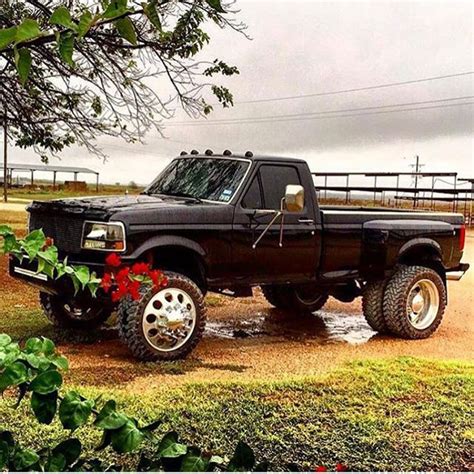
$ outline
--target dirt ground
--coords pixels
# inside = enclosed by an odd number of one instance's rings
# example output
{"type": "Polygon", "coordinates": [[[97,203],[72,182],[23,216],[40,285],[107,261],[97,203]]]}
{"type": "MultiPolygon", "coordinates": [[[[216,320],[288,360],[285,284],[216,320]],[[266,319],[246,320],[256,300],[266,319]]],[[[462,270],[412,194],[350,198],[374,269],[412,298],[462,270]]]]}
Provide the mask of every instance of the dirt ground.
{"type": "MultiPolygon", "coordinates": [[[[360,298],[349,305],[331,299],[323,309],[314,315],[304,316],[286,314],[272,308],[256,290],[253,298],[234,299],[211,295],[208,299],[208,322],[205,336],[196,349],[186,360],[173,363],[139,363],[131,357],[126,346],[119,341],[115,329],[100,329],[94,343],[59,343],[60,351],[69,358],[71,365],[70,380],[81,385],[110,386],[135,393],[160,387],[192,382],[278,380],[299,376],[309,376],[322,373],[342,362],[365,358],[404,356],[440,359],[474,360],[473,342],[474,338],[474,267],[460,282],[449,282],[449,304],[443,321],[436,334],[427,340],[411,341],[377,335],[366,324],[361,312],[360,298]]],[[[6,276],[6,258],[0,256],[0,298],[4,306],[31,308],[38,307],[35,290],[6,276]]],[[[463,262],[474,264],[474,232],[469,232],[463,262]]]]}

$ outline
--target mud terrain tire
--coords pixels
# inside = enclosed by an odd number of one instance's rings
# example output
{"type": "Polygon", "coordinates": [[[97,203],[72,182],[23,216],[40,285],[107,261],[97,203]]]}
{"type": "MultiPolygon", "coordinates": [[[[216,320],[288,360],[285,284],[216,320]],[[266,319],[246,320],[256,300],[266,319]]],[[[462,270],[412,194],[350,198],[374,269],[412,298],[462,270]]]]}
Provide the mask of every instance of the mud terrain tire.
{"type": "Polygon", "coordinates": [[[432,335],[441,323],[446,306],[447,294],[445,285],[440,275],[432,269],[420,266],[407,266],[401,265],[388,282],[385,290],[383,308],[386,323],[389,330],[394,334],[407,339],[423,339],[432,335]],[[419,312],[420,316],[416,316],[419,312]]]}
{"type": "Polygon", "coordinates": [[[41,291],[39,297],[42,309],[47,318],[55,327],[72,329],[85,330],[97,327],[104,323],[110,317],[112,310],[104,306],[97,305],[84,308],[85,314],[81,315],[79,313],[75,315],[72,309],[68,309],[68,303],[63,300],[58,296],[48,294],[41,291]]]}
{"type": "Polygon", "coordinates": [[[167,287],[158,289],[146,287],[141,289],[141,297],[137,302],[128,297],[122,300],[117,308],[120,338],[129,348],[135,357],[144,361],[170,361],[184,358],[196,347],[202,336],[205,327],[206,317],[206,310],[202,293],[198,286],[189,278],[181,274],[170,272],[165,272],[168,279],[167,287]],[[195,313],[194,326],[186,342],[174,350],[161,350],[151,344],[149,337],[145,335],[144,323],[148,316],[145,311],[149,303],[162,292],[167,290],[177,291],[183,294],[193,302],[195,313]]]}
{"type": "Polygon", "coordinates": [[[382,334],[389,332],[386,324],[383,310],[384,294],[388,279],[381,279],[379,280],[369,281],[364,288],[362,296],[362,307],[363,313],[367,322],[371,327],[374,330],[382,334]]]}

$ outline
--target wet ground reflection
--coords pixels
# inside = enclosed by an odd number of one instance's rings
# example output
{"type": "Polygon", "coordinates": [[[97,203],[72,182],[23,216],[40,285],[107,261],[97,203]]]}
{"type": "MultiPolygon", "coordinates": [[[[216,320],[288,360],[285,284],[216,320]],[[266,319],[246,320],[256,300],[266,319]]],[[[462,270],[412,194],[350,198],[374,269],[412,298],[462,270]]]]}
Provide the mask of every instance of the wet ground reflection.
{"type": "Polygon", "coordinates": [[[289,314],[273,309],[258,312],[253,316],[247,316],[239,318],[236,314],[235,318],[222,320],[208,320],[204,336],[230,339],[243,338],[250,338],[262,336],[268,336],[294,340],[311,339],[321,343],[340,342],[346,342],[352,344],[361,344],[367,342],[376,334],[366,322],[362,315],[350,315],[346,313],[328,312],[323,310],[313,314],[289,314]]]}

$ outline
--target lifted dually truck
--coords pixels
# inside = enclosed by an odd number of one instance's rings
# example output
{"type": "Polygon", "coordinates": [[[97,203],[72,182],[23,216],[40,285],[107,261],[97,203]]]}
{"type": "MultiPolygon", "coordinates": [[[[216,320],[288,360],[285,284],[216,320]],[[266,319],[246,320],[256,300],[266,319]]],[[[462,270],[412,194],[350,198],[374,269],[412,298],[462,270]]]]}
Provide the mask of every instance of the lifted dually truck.
{"type": "Polygon", "coordinates": [[[364,316],[375,331],[409,339],[426,338],[433,334],[441,322],[447,302],[446,279],[459,279],[470,265],[461,263],[465,238],[464,219],[460,214],[419,212],[396,209],[358,208],[319,205],[308,164],[303,160],[274,157],[255,156],[250,152],[237,156],[228,151],[216,156],[209,150],[201,156],[196,151],[176,157],[142,194],[135,196],[98,197],[35,202],[29,205],[29,230],[42,228],[46,235],[53,238],[61,256],[67,255],[70,263],[85,264],[102,275],[108,251],[120,252],[124,263],[143,261],[168,272],[169,286],[159,290],[144,288],[140,301],[124,300],[115,307],[105,293],[94,299],[86,292],[75,297],[71,282],[50,280],[30,266],[11,257],[10,274],[39,287],[41,304],[47,317],[57,326],[90,329],[104,322],[113,311],[117,310],[121,337],[137,358],[144,360],[171,360],[184,357],[196,346],[204,330],[206,314],[203,295],[211,291],[242,297],[252,295],[251,288],[260,285],[267,300],[274,306],[297,314],[304,311],[314,312],[322,308],[330,295],[346,303],[362,295],[364,316]]]}

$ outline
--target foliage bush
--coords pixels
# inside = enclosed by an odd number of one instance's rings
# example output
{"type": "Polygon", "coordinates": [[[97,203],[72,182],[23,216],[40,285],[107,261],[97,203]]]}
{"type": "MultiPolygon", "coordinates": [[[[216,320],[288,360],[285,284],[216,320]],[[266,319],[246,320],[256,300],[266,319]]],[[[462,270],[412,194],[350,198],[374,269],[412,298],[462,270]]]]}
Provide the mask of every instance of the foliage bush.
{"type": "MultiPolygon", "coordinates": [[[[33,415],[39,423],[50,424],[58,417],[63,429],[73,434],[78,428],[92,425],[102,431],[102,440],[97,450],[102,450],[109,446],[118,454],[130,453],[138,450],[146,440],[154,440],[154,430],[161,424],[159,420],[142,427],[135,419],[118,410],[116,402],[112,399],[106,401],[84,397],[77,391],[71,390],[62,395],[61,389],[63,381],[62,372],[68,369],[68,360],[56,352],[54,342],[46,338],[31,338],[21,347],[6,334],[0,334],[0,392],[15,391],[18,398],[12,409],[18,408],[27,398],[33,415]]],[[[92,471],[121,470],[122,466],[105,464],[100,459],[84,457],[81,441],[76,437],[68,437],[54,447],[45,446],[37,451],[18,445],[10,431],[3,431],[0,426],[0,470],[19,471],[92,471]]],[[[210,471],[218,469],[233,471],[266,470],[266,464],[257,464],[252,449],[244,442],[239,442],[230,461],[204,452],[199,448],[187,445],[180,441],[177,432],[169,432],[160,441],[156,450],[150,455],[141,454],[135,470],[142,471],[168,470],[175,471],[210,471]]]]}
{"type": "Polygon", "coordinates": [[[3,253],[12,255],[21,262],[27,258],[30,263],[37,262],[37,273],[42,273],[55,280],[66,277],[72,281],[76,293],[87,290],[94,298],[101,286],[105,293],[111,293],[112,302],[116,302],[129,295],[134,299],[140,298],[139,290],[141,285],[153,285],[157,288],[167,285],[167,280],[161,271],[151,268],[147,263],[141,262],[136,263],[131,267],[123,266],[120,258],[116,253],[109,254],[105,262],[108,269],[101,279],[85,265],[69,265],[67,257],[61,261],[58,256],[58,250],[51,238],[47,237],[41,229],[35,230],[31,232],[23,238],[18,238],[11,227],[4,225],[0,225],[0,237],[3,237],[3,253]]]}

